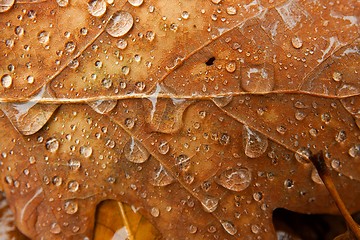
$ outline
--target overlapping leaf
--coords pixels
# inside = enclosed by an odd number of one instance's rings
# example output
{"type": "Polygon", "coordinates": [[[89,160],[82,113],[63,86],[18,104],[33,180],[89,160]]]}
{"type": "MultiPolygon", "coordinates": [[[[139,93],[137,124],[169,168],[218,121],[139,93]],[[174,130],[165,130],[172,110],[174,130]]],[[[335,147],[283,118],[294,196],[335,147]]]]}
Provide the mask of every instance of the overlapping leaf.
{"type": "Polygon", "coordinates": [[[1,173],[6,196],[15,214],[18,227],[28,236],[34,238],[68,239],[91,238],[96,204],[104,200],[113,199],[131,204],[160,230],[164,238],[185,239],[235,239],[276,238],[272,223],[272,211],[280,207],[307,213],[336,213],[336,208],[312,165],[307,159],[308,153],[323,150],[337,186],[350,210],[359,211],[360,150],[359,107],[359,2],[343,1],[332,4],[325,1],[210,1],[138,1],[87,1],[66,1],[18,2],[0,7],[0,25],[3,29],[0,61],[1,143],[2,160],[1,173]]]}

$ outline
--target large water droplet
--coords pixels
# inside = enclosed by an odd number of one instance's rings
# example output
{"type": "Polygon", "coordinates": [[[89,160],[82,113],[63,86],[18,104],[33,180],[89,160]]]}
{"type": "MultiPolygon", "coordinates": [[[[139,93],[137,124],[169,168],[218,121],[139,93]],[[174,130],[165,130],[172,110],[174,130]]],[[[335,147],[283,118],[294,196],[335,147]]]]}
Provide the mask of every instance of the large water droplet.
{"type": "Polygon", "coordinates": [[[302,147],[298,149],[295,154],[295,158],[299,163],[306,164],[310,163],[309,157],[311,156],[311,152],[309,148],[303,147],[302,147]]]}
{"type": "Polygon", "coordinates": [[[201,200],[202,205],[205,210],[205,211],[209,212],[213,212],[217,209],[219,201],[219,199],[214,197],[210,197],[208,196],[201,200]]]}
{"type": "Polygon", "coordinates": [[[228,221],[221,221],[221,223],[223,227],[226,231],[227,233],[231,235],[235,235],[237,232],[237,230],[233,224],[234,223],[232,223],[228,221]]]}
{"type": "Polygon", "coordinates": [[[155,186],[166,186],[170,184],[174,181],[174,178],[170,175],[168,173],[164,167],[160,163],[160,167],[154,170],[153,175],[152,173],[152,178],[150,179],[150,183],[155,186]]]}
{"type": "Polygon", "coordinates": [[[50,36],[49,32],[45,31],[41,31],[37,36],[37,38],[40,44],[45,45],[47,45],[49,42],[50,36]]]}
{"type": "Polygon", "coordinates": [[[220,107],[224,107],[226,106],[232,101],[233,97],[232,95],[228,95],[230,96],[226,96],[213,98],[214,103],[218,106],[220,107]]]}
{"type": "Polygon", "coordinates": [[[303,43],[302,39],[300,37],[296,36],[294,36],[291,41],[292,44],[294,48],[298,49],[302,47],[303,43]]]}
{"type": "Polygon", "coordinates": [[[252,179],[251,174],[251,172],[246,168],[235,168],[224,171],[214,180],[219,184],[227,189],[234,191],[242,191],[246,189],[250,184],[252,179]]]}
{"type": "Polygon", "coordinates": [[[164,155],[168,153],[170,149],[170,145],[169,144],[167,141],[160,141],[159,144],[158,149],[159,153],[164,155]]]}
{"type": "Polygon", "coordinates": [[[54,234],[59,234],[61,232],[61,228],[59,224],[57,223],[52,223],[50,228],[50,232],[54,234]]]}
{"type": "Polygon", "coordinates": [[[154,207],[153,207],[150,212],[153,217],[158,217],[160,214],[160,210],[158,208],[154,207]]]}
{"type": "Polygon", "coordinates": [[[80,150],[80,154],[87,158],[91,156],[92,155],[92,151],[93,151],[91,146],[81,146],[79,152],[80,150]]]}
{"type": "Polygon", "coordinates": [[[48,151],[52,152],[56,152],[58,149],[60,144],[58,140],[56,138],[52,137],[53,138],[50,138],[46,141],[45,146],[48,151]]]}
{"type": "Polygon", "coordinates": [[[101,17],[106,11],[106,2],[103,0],[90,0],[88,3],[88,12],[93,16],[97,17],[101,17]]]}
{"type": "Polygon", "coordinates": [[[143,4],[143,0],[128,0],[129,3],[133,6],[137,7],[143,4]]]}
{"type": "Polygon", "coordinates": [[[260,156],[266,151],[268,144],[268,139],[262,134],[256,131],[249,128],[248,126],[244,125],[243,128],[243,142],[244,150],[246,155],[251,158],[255,158],[260,156]]]}
{"type": "Polygon", "coordinates": [[[64,207],[64,209],[66,213],[71,215],[76,213],[78,210],[78,203],[76,201],[70,200],[68,201],[66,201],[64,207]]]}
{"type": "Polygon", "coordinates": [[[1,81],[1,85],[5,88],[10,88],[12,84],[12,77],[10,75],[6,74],[2,76],[1,81]]]}
{"type": "Polygon", "coordinates": [[[8,11],[14,4],[15,2],[15,0],[0,0],[0,13],[8,11]]]}
{"type": "Polygon", "coordinates": [[[107,27],[106,25],[106,29],[107,33],[114,37],[119,37],[123,36],[129,32],[132,27],[134,22],[133,18],[131,14],[125,11],[117,11],[112,17],[109,21],[107,27]]]}
{"type": "Polygon", "coordinates": [[[150,156],[150,154],[146,148],[139,142],[133,138],[131,138],[126,144],[124,147],[124,153],[126,158],[131,162],[138,163],[142,163],[146,161],[150,156]]]}
{"type": "Polygon", "coordinates": [[[179,167],[180,170],[185,172],[189,170],[190,169],[191,163],[190,159],[187,155],[183,154],[182,154],[177,157],[176,157],[175,161],[175,165],[179,167]]]}
{"type": "Polygon", "coordinates": [[[348,153],[351,157],[356,158],[354,157],[360,156],[360,144],[358,144],[353,146],[349,149],[348,153]]]}
{"type": "Polygon", "coordinates": [[[105,114],[109,112],[114,109],[117,103],[117,101],[115,100],[97,100],[99,101],[90,102],[87,104],[97,112],[101,114],[105,114]]]}
{"type": "Polygon", "coordinates": [[[272,66],[270,65],[260,65],[262,66],[246,67],[242,68],[241,79],[241,86],[245,91],[250,92],[254,92],[258,93],[263,92],[268,92],[273,90],[275,82],[274,81],[274,71],[272,66]]]}

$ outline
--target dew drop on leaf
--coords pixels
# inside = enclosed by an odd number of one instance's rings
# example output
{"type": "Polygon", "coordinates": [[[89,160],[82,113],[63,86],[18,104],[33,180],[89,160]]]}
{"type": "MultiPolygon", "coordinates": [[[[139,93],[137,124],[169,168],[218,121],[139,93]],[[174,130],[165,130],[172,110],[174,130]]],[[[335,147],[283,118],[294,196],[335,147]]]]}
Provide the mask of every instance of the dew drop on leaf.
{"type": "Polygon", "coordinates": [[[306,164],[310,163],[309,156],[310,158],[311,153],[309,149],[305,147],[302,147],[300,148],[296,151],[294,155],[295,155],[295,158],[299,163],[306,164]]]}
{"type": "Polygon", "coordinates": [[[69,2],[69,0],[56,0],[57,4],[61,7],[65,7],[68,6],[69,2]]]}
{"type": "Polygon", "coordinates": [[[79,187],[79,183],[77,181],[73,180],[69,182],[67,188],[68,186],[68,190],[71,192],[75,192],[78,191],[79,187]]]}
{"type": "Polygon", "coordinates": [[[15,0],[0,0],[0,13],[8,11],[13,6],[15,2],[15,0]]]}
{"type": "Polygon", "coordinates": [[[128,0],[129,3],[133,6],[137,7],[143,4],[143,0],[128,0]]]}
{"type": "Polygon", "coordinates": [[[194,234],[197,232],[198,228],[194,225],[190,225],[189,228],[189,233],[194,234]]]}
{"type": "Polygon", "coordinates": [[[232,223],[228,221],[221,221],[221,223],[226,232],[231,235],[235,235],[237,232],[237,230],[233,224],[234,223],[232,223]]]}
{"type": "Polygon", "coordinates": [[[246,189],[250,184],[252,179],[251,174],[251,172],[246,168],[234,168],[232,169],[226,170],[223,172],[215,179],[216,183],[222,186],[227,189],[234,191],[242,191],[246,189]]]}
{"type": "Polygon", "coordinates": [[[123,36],[129,32],[132,27],[134,22],[133,17],[131,14],[125,11],[117,11],[111,18],[108,23],[106,27],[106,32],[112,36],[115,37],[119,37],[123,36]]]}
{"type": "Polygon", "coordinates": [[[259,66],[255,65],[257,66],[244,67],[240,70],[242,70],[241,77],[241,86],[245,91],[250,92],[258,93],[261,92],[268,92],[273,90],[275,82],[274,81],[274,70],[272,66],[270,65],[263,65],[259,66]]]}
{"type": "Polygon", "coordinates": [[[58,149],[60,144],[58,140],[56,138],[52,137],[52,138],[47,139],[45,145],[46,149],[51,152],[56,152],[58,149]]]}
{"type": "Polygon", "coordinates": [[[349,149],[348,154],[351,156],[349,157],[355,158],[356,156],[360,156],[360,144],[358,144],[353,146],[349,149]]]}
{"type": "Polygon", "coordinates": [[[230,95],[228,96],[217,97],[213,98],[214,103],[218,106],[220,107],[224,107],[226,106],[232,101],[233,97],[233,96],[230,95]]]}
{"type": "Polygon", "coordinates": [[[80,154],[87,158],[89,158],[92,154],[93,151],[91,146],[81,146],[80,149],[80,154]]]}
{"type": "Polygon", "coordinates": [[[291,40],[292,46],[297,49],[301,48],[303,44],[303,42],[301,38],[297,36],[294,36],[291,40]]]}
{"type": "Polygon", "coordinates": [[[81,166],[81,164],[79,160],[70,159],[68,162],[68,167],[69,165],[70,170],[75,171],[79,170],[79,169],[81,166]]]}
{"type": "Polygon", "coordinates": [[[170,148],[170,146],[168,142],[166,141],[160,141],[158,147],[158,149],[159,153],[164,155],[168,153],[170,148]]]}
{"type": "Polygon", "coordinates": [[[175,161],[175,165],[178,166],[181,171],[185,172],[189,170],[191,165],[190,159],[187,155],[183,154],[182,154],[177,157],[176,157],[175,161]]]}
{"type": "Polygon", "coordinates": [[[101,17],[106,11],[106,2],[103,0],[90,0],[88,3],[88,12],[93,16],[97,17],[101,17]]]}
{"type": "Polygon", "coordinates": [[[158,208],[154,207],[152,208],[151,208],[150,212],[153,217],[158,217],[160,214],[160,210],[158,208]]]}
{"type": "Polygon", "coordinates": [[[50,232],[54,234],[59,234],[61,232],[61,228],[59,224],[57,223],[52,223],[50,228],[50,232]]]}
{"type": "Polygon", "coordinates": [[[66,213],[71,215],[76,213],[78,210],[78,204],[77,202],[73,200],[68,200],[70,201],[66,201],[64,205],[64,209],[66,213]]]}
{"type": "Polygon", "coordinates": [[[210,197],[209,196],[205,197],[205,198],[201,200],[202,205],[205,211],[209,212],[213,212],[217,209],[219,201],[219,199],[214,197],[210,197]]]}
{"type": "Polygon", "coordinates": [[[97,112],[101,114],[105,114],[109,112],[114,109],[117,103],[117,101],[115,100],[96,100],[98,101],[90,102],[88,103],[90,107],[96,111],[97,112]]]}
{"type": "Polygon", "coordinates": [[[42,32],[38,33],[37,38],[40,44],[45,45],[49,43],[50,36],[49,32],[45,31],[40,31],[42,32]]]}
{"type": "Polygon", "coordinates": [[[268,144],[268,139],[262,134],[256,131],[249,128],[248,126],[244,125],[243,127],[243,131],[242,135],[243,139],[243,145],[245,153],[248,157],[252,158],[256,158],[260,156],[266,151],[268,144]]]}
{"type": "Polygon", "coordinates": [[[126,144],[124,147],[124,153],[127,160],[134,163],[142,163],[146,161],[150,156],[150,154],[146,148],[139,142],[133,138],[131,138],[126,144]]]}
{"type": "Polygon", "coordinates": [[[313,168],[311,173],[311,177],[312,181],[318,184],[323,184],[323,182],[320,177],[316,169],[314,168],[313,168]]]}
{"type": "Polygon", "coordinates": [[[10,88],[12,84],[12,77],[10,75],[6,74],[2,76],[1,81],[1,85],[5,88],[10,88]]]}
{"type": "Polygon", "coordinates": [[[152,173],[152,178],[149,180],[152,185],[155,186],[159,186],[161,187],[166,186],[170,184],[174,181],[174,178],[170,175],[169,174],[163,166],[163,165],[159,164],[161,165],[157,168],[153,170],[155,171],[152,173]]]}

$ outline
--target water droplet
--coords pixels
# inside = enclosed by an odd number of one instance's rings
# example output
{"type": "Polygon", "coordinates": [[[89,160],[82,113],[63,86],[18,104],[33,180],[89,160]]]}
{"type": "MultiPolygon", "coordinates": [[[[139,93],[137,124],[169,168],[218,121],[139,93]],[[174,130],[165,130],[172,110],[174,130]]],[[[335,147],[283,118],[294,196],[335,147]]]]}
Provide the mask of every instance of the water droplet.
{"type": "Polygon", "coordinates": [[[101,17],[106,11],[106,2],[103,0],[90,0],[88,3],[88,12],[93,16],[97,17],[101,17]]]}
{"type": "Polygon", "coordinates": [[[303,43],[302,39],[297,36],[294,36],[291,41],[292,44],[294,48],[298,49],[302,47],[303,43]]]}
{"type": "Polygon", "coordinates": [[[143,0],[128,0],[129,3],[133,6],[137,7],[143,4],[143,0]]]}
{"type": "Polygon", "coordinates": [[[236,68],[236,63],[235,61],[231,61],[227,63],[225,68],[226,68],[227,71],[231,73],[235,72],[236,68]]]}
{"type": "Polygon", "coordinates": [[[307,115],[307,114],[301,111],[296,111],[295,114],[295,119],[299,121],[302,121],[307,115]]]}
{"type": "Polygon", "coordinates": [[[316,169],[314,168],[313,167],[311,174],[311,178],[315,183],[319,184],[323,184],[323,182],[320,177],[316,169]]]}
{"type": "Polygon", "coordinates": [[[197,232],[198,228],[196,226],[192,225],[190,225],[189,228],[189,233],[194,234],[197,232]]]}
{"type": "Polygon", "coordinates": [[[64,209],[66,213],[71,215],[76,213],[78,210],[78,203],[76,201],[70,200],[68,201],[66,201],[64,207],[64,209]]]}
{"type": "Polygon", "coordinates": [[[150,183],[155,186],[162,186],[160,187],[166,186],[170,184],[174,181],[174,178],[170,175],[168,173],[164,167],[160,163],[160,167],[153,172],[152,177],[150,180],[150,183]]]}
{"type": "Polygon", "coordinates": [[[68,165],[70,169],[71,170],[75,171],[79,170],[79,169],[81,166],[81,162],[77,160],[71,159],[68,161],[68,165]]]}
{"type": "Polygon", "coordinates": [[[13,6],[15,2],[15,0],[0,0],[0,13],[8,11],[13,6]]]}
{"type": "Polygon", "coordinates": [[[12,77],[10,75],[6,74],[2,76],[1,81],[1,85],[5,88],[10,88],[12,84],[12,77]]]}
{"type": "Polygon", "coordinates": [[[117,103],[117,101],[115,100],[100,100],[93,102],[89,102],[88,104],[97,112],[101,114],[105,114],[109,112],[114,109],[117,103]]]}
{"type": "Polygon", "coordinates": [[[91,146],[81,146],[79,152],[80,150],[80,154],[84,156],[85,158],[89,158],[92,154],[93,151],[91,146]]]}
{"type": "Polygon", "coordinates": [[[50,232],[54,234],[59,234],[61,232],[61,228],[59,224],[55,223],[52,223],[51,225],[50,232]]]}
{"type": "Polygon", "coordinates": [[[305,164],[311,163],[310,162],[309,158],[311,154],[311,153],[310,149],[305,147],[300,147],[296,152],[294,155],[296,160],[300,163],[305,164]]]}
{"type": "Polygon", "coordinates": [[[69,53],[75,52],[74,51],[76,47],[75,43],[71,41],[70,41],[66,43],[65,46],[65,51],[69,53]]]}
{"type": "Polygon", "coordinates": [[[188,19],[190,14],[188,13],[190,12],[184,11],[183,11],[181,15],[182,18],[184,19],[188,19]]]}
{"type": "Polygon", "coordinates": [[[160,214],[160,210],[158,208],[154,207],[153,207],[150,212],[153,217],[158,217],[160,214]]]}
{"type": "Polygon", "coordinates": [[[354,158],[354,157],[359,156],[360,156],[360,144],[358,144],[353,146],[349,149],[348,153],[350,156],[354,158]]]}
{"type": "Polygon", "coordinates": [[[50,138],[46,141],[45,146],[48,151],[52,152],[56,152],[58,150],[59,146],[60,145],[58,140],[57,139],[53,137],[54,138],[50,138]]]}
{"type": "Polygon", "coordinates": [[[54,176],[52,180],[52,183],[56,186],[61,186],[62,182],[62,178],[58,176],[54,176]]]}
{"type": "MultiPolygon", "coordinates": [[[[24,28],[20,27],[22,26],[17,26],[15,29],[15,34],[19,36],[22,36],[24,33],[24,28]]],[[[26,45],[24,46],[25,50],[28,50],[29,45],[26,45]]]]}
{"type": "Polygon", "coordinates": [[[289,179],[286,179],[284,182],[284,186],[289,189],[294,187],[294,183],[293,180],[289,179]]]}
{"type": "Polygon", "coordinates": [[[150,156],[150,154],[146,148],[139,142],[133,138],[130,139],[126,144],[124,148],[124,152],[125,156],[130,162],[137,163],[142,163],[146,161],[150,156]]]}
{"type": "Polygon", "coordinates": [[[260,230],[260,227],[257,225],[253,225],[251,226],[251,230],[254,234],[258,234],[260,230]]]}
{"type": "Polygon", "coordinates": [[[61,7],[65,7],[68,6],[69,2],[69,0],[56,0],[57,4],[61,7]]]}
{"type": "Polygon", "coordinates": [[[177,157],[176,156],[175,165],[179,167],[180,170],[185,172],[189,170],[191,165],[191,163],[190,159],[187,155],[183,154],[182,154],[177,157]]]}
{"type": "Polygon", "coordinates": [[[201,201],[202,205],[205,210],[205,211],[210,212],[210,213],[215,211],[216,210],[218,206],[219,200],[218,198],[212,197],[206,196],[208,197],[206,197],[201,201]]]}
{"type": "Polygon", "coordinates": [[[328,113],[323,113],[321,116],[321,120],[325,123],[329,123],[331,119],[331,115],[328,113]]]}
{"type": "Polygon", "coordinates": [[[331,162],[331,167],[334,169],[339,169],[340,167],[340,161],[336,159],[333,159],[331,162]]]}
{"type": "Polygon", "coordinates": [[[237,12],[236,8],[232,6],[229,6],[229,8],[228,6],[226,10],[227,14],[231,15],[235,15],[237,12]]]}
{"type": "Polygon", "coordinates": [[[36,163],[36,160],[34,156],[30,156],[29,159],[29,163],[32,164],[36,163]]]}
{"type": "Polygon", "coordinates": [[[164,155],[168,153],[170,148],[170,146],[168,142],[166,141],[160,141],[159,144],[158,149],[159,153],[164,155]]]}
{"type": "Polygon", "coordinates": [[[50,34],[46,31],[41,31],[37,36],[37,38],[40,44],[47,45],[49,41],[50,37],[50,34]]]}
{"type": "Polygon", "coordinates": [[[252,177],[251,176],[251,172],[246,168],[232,168],[234,169],[230,169],[223,172],[215,179],[216,183],[226,188],[227,189],[234,191],[242,191],[244,190],[250,185],[252,177]]]}
{"type": "Polygon", "coordinates": [[[228,221],[221,221],[221,223],[223,227],[226,231],[227,233],[231,235],[235,235],[237,232],[237,230],[233,224],[234,223],[232,223],[228,221]]]}
{"type": "Polygon", "coordinates": [[[264,195],[260,192],[255,192],[253,195],[254,200],[258,202],[262,200],[263,196],[264,195]]]}
{"type": "Polygon", "coordinates": [[[26,79],[29,84],[35,83],[34,82],[35,80],[33,76],[31,76],[31,75],[26,78],[26,79]]]}
{"type": "Polygon", "coordinates": [[[287,129],[286,128],[285,126],[279,125],[281,126],[277,126],[276,130],[278,130],[276,131],[283,135],[284,134],[285,134],[287,129]]]}
{"type": "Polygon", "coordinates": [[[106,28],[107,33],[114,37],[119,37],[123,36],[129,32],[132,27],[134,22],[133,18],[131,14],[125,11],[117,11],[110,19],[106,28]]]}
{"type": "Polygon", "coordinates": [[[336,141],[340,143],[345,141],[347,138],[346,132],[343,130],[341,130],[336,134],[335,139],[336,141]]]}
{"type": "Polygon", "coordinates": [[[222,0],[210,0],[215,4],[219,4],[221,1],[222,0]]]}
{"type": "Polygon", "coordinates": [[[69,182],[68,185],[68,189],[70,192],[74,192],[78,191],[79,187],[79,183],[77,181],[73,180],[69,182]]]}
{"type": "Polygon", "coordinates": [[[128,44],[126,40],[124,39],[119,39],[116,44],[117,47],[122,50],[126,48],[128,44]]]}
{"type": "Polygon", "coordinates": [[[273,90],[275,82],[274,81],[274,70],[272,66],[270,65],[260,65],[262,66],[246,67],[242,68],[241,79],[241,85],[244,90],[248,92],[257,92],[255,93],[264,92],[268,92],[273,90]]]}
{"type": "Polygon", "coordinates": [[[266,150],[268,145],[268,141],[267,137],[256,131],[249,128],[248,126],[244,125],[243,128],[243,144],[245,153],[248,157],[252,158],[256,158],[262,155],[266,150]]]}
{"type": "Polygon", "coordinates": [[[135,125],[136,120],[135,120],[132,118],[126,118],[125,121],[125,125],[128,129],[132,129],[135,125]]]}
{"type": "Polygon", "coordinates": [[[232,101],[233,97],[232,95],[228,95],[230,96],[226,96],[213,98],[214,103],[218,106],[220,107],[224,107],[226,106],[232,101]]]}
{"type": "Polygon", "coordinates": [[[339,82],[342,78],[342,74],[338,72],[333,72],[332,79],[337,82],[339,82]]]}

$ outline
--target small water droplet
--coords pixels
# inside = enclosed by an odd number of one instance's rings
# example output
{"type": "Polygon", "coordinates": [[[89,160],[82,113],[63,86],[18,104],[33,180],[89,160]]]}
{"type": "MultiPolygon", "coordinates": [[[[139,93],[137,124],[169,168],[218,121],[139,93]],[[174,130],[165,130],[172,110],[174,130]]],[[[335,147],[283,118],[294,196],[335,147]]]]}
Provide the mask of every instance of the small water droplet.
{"type": "Polygon", "coordinates": [[[235,235],[237,232],[237,230],[233,224],[234,223],[232,223],[228,221],[221,221],[221,223],[223,227],[226,231],[227,233],[231,235],[235,235]]]}
{"type": "Polygon", "coordinates": [[[50,138],[46,141],[45,146],[48,151],[52,152],[56,152],[58,150],[59,146],[60,145],[58,140],[57,139],[53,137],[54,138],[50,138]]]}
{"type": "Polygon", "coordinates": [[[181,17],[184,19],[188,19],[190,14],[188,13],[190,12],[184,11],[181,13],[181,17]]]}
{"type": "Polygon", "coordinates": [[[40,44],[45,45],[47,45],[49,42],[50,36],[49,32],[45,31],[40,31],[42,32],[38,33],[37,38],[40,44]]]}
{"type": "Polygon", "coordinates": [[[103,0],[90,0],[88,3],[88,12],[93,16],[97,17],[101,17],[106,11],[106,2],[103,0]]]}
{"type": "Polygon", "coordinates": [[[131,162],[138,163],[142,163],[146,161],[150,156],[150,154],[146,148],[139,142],[133,138],[131,138],[126,144],[124,147],[124,153],[126,158],[131,162]]]}
{"type": "Polygon", "coordinates": [[[232,95],[228,95],[230,96],[226,96],[213,98],[213,100],[217,106],[221,107],[225,107],[226,106],[232,101],[233,97],[232,95]]]}
{"type": "Polygon", "coordinates": [[[52,180],[52,183],[56,186],[61,186],[62,182],[62,178],[58,176],[54,176],[52,180]]]}
{"type": "Polygon", "coordinates": [[[215,179],[216,183],[226,188],[227,189],[234,191],[242,191],[244,190],[250,185],[252,177],[251,176],[251,172],[246,168],[232,168],[234,169],[230,169],[223,172],[215,179]]]}
{"type": "Polygon", "coordinates": [[[197,232],[198,228],[196,226],[192,225],[190,225],[189,228],[189,233],[194,234],[197,232]]]}
{"type": "Polygon", "coordinates": [[[206,197],[201,201],[202,205],[205,210],[205,211],[210,212],[210,213],[215,211],[216,210],[218,206],[219,200],[218,198],[212,197],[206,196],[208,197],[206,197]]]}
{"type": "Polygon", "coordinates": [[[80,154],[84,156],[85,158],[89,158],[92,154],[92,150],[93,151],[91,146],[81,146],[79,152],[80,150],[80,154]]]}
{"type": "Polygon", "coordinates": [[[132,27],[134,22],[133,17],[131,14],[125,11],[117,11],[110,19],[106,28],[107,33],[114,37],[119,37],[123,36],[129,32],[132,27]]]}
{"type": "Polygon", "coordinates": [[[260,227],[259,226],[254,224],[254,225],[251,226],[251,229],[252,233],[257,234],[259,233],[260,229],[260,227]]]}
{"type": "Polygon", "coordinates": [[[170,148],[170,146],[168,142],[166,141],[160,141],[159,144],[158,149],[159,153],[164,155],[168,153],[170,148]]]}
{"type": "Polygon", "coordinates": [[[305,147],[300,147],[296,152],[294,155],[296,160],[300,163],[305,164],[311,163],[310,162],[309,158],[311,154],[311,153],[310,149],[305,147]]]}
{"type": "Polygon", "coordinates": [[[242,68],[241,77],[241,85],[244,90],[248,92],[257,92],[255,93],[264,92],[268,92],[273,90],[274,88],[275,81],[274,80],[274,70],[272,66],[270,65],[263,65],[259,66],[245,67],[242,68]]]}
{"type": "Polygon", "coordinates": [[[325,124],[326,122],[326,124],[330,122],[331,118],[331,115],[328,113],[324,113],[321,115],[321,119],[325,124]]]}
{"type": "Polygon", "coordinates": [[[286,128],[285,126],[279,125],[281,126],[277,126],[276,130],[278,130],[276,131],[283,135],[284,134],[285,134],[287,129],[286,128]]]}
{"type": "Polygon", "coordinates": [[[59,224],[55,223],[52,223],[50,228],[50,232],[53,234],[59,234],[61,232],[61,228],[59,224]]]}
{"type": "Polygon", "coordinates": [[[74,51],[76,47],[75,43],[71,41],[70,41],[66,43],[65,46],[65,51],[69,53],[75,52],[74,51]]]}
{"type": "Polygon", "coordinates": [[[33,76],[31,76],[31,75],[26,78],[26,79],[29,84],[35,83],[34,82],[35,80],[33,76]]]}
{"type": "Polygon", "coordinates": [[[79,170],[79,169],[81,166],[81,162],[77,160],[73,159],[71,159],[68,161],[68,165],[70,169],[70,170],[75,171],[79,170]]]}
{"type": "Polygon", "coordinates": [[[154,170],[153,175],[152,173],[152,178],[150,179],[150,183],[155,186],[162,186],[160,187],[166,186],[170,184],[174,181],[174,178],[170,175],[168,173],[164,167],[160,163],[160,167],[154,170]]]}
{"type": "Polygon", "coordinates": [[[125,121],[125,125],[128,129],[132,129],[135,125],[136,120],[135,120],[132,118],[126,118],[125,121]]]}
{"type": "Polygon", "coordinates": [[[248,157],[252,158],[256,158],[262,155],[266,150],[268,145],[268,141],[267,137],[256,131],[249,128],[248,126],[244,125],[243,128],[243,144],[245,153],[248,157]]]}
{"type": "Polygon", "coordinates": [[[340,168],[340,161],[336,159],[333,159],[331,162],[331,167],[336,170],[340,168]]]}
{"type": "Polygon", "coordinates": [[[70,192],[74,192],[78,191],[79,187],[79,183],[77,181],[73,180],[69,182],[68,185],[68,189],[70,192]]]}
{"type": "Polygon", "coordinates": [[[295,119],[299,121],[302,121],[307,115],[307,114],[301,111],[296,111],[295,114],[295,119]]]}
{"type": "Polygon", "coordinates": [[[294,36],[291,41],[292,44],[294,48],[298,49],[302,47],[303,43],[302,39],[300,37],[296,36],[294,36]]]}
{"type": "Polygon", "coordinates": [[[122,50],[126,48],[128,44],[126,40],[124,39],[119,39],[116,44],[117,47],[122,50]]]}
{"type": "Polygon", "coordinates": [[[117,101],[115,100],[100,100],[93,102],[89,102],[88,104],[97,112],[101,114],[105,114],[109,112],[114,109],[117,103],[117,101]]]}
{"type": "Polygon", "coordinates": [[[12,77],[10,75],[6,74],[2,76],[1,81],[1,85],[5,88],[10,88],[12,84],[12,77]]]}
{"type": "Polygon", "coordinates": [[[150,212],[153,217],[158,217],[160,214],[160,210],[158,208],[154,207],[153,207],[150,212]]]}
{"type": "Polygon", "coordinates": [[[349,149],[348,153],[351,157],[355,158],[356,156],[360,156],[360,144],[358,144],[353,146],[349,149]]]}
{"type": "Polygon", "coordinates": [[[15,0],[1,0],[0,3],[0,13],[8,11],[13,6],[15,2],[15,0]]]}
{"type": "Polygon", "coordinates": [[[189,170],[191,165],[191,163],[190,159],[187,155],[183,154],[182,154],[177,157],[176,156],[175,165],[179,167],[180,170],[185,172],[189,170]]]}
{"type": "Polygon", "coordinates": [[[64,207],[64,209],[66,213],[71,215],[76,213],[78,210],[78,203],[76,201],[70,200],[68,201],[66,201],[64,207]]]}
{"type": "Polygon", "coordinates": [[[289,189],[293,188],[294,187],[294,183],[293,180],[289,179],[286,179],[284,182],[284,186],[289,189]]]}
{"type": "Polygon", "coordinates": [[[128,0],[129,3],[133,6],[137,7],[143,4],[143,0],[128,0]]]}
{"type": "Polygon", "coordinates": [[[337,82],[339,82],[342,78],[342,74],[338,72],[333,72],[332,79],[337,82]]]}
{"type": "Polygon", "coordinates": [[[235,61],[231,61],[227,63],[225,68],[226,68],[227,71],[231,73],[235,72],[236,68],[236,63],[235,61]]]}
{"type": "Polygon", "coordinates": [[[61,7],[65,7],[68,6],[69,2],[69,0],[56,0],[57,4],[61,7]]]}
{"type": "Polygon", "coordinates": [[[264,195],[260,192],[255,192],[253,195],[254,200],[258,202],[262,200],[263,196],[264,195]]]}
{"type": "Polygon", "coordinates": [[[29,159],[29,163],[32,164],[36,163],[36,160],[34,156],[30,156],[29,159]]]}
{"type": "Polygon", "coordinates": [[[235,15],[237,12],[236,8],[232,6],[229,6],[229,8],[228,6],[226,10],[227,14],[231,15],[235,15]]]}
{"type": "Polygon", "coordinates": [[[347,138],[346,132],[343,130],[341,130],[336,134],[335,139],[336,141],[340,143],[345,141],[347,138]]]}

